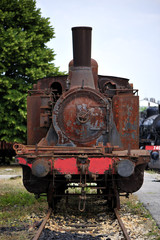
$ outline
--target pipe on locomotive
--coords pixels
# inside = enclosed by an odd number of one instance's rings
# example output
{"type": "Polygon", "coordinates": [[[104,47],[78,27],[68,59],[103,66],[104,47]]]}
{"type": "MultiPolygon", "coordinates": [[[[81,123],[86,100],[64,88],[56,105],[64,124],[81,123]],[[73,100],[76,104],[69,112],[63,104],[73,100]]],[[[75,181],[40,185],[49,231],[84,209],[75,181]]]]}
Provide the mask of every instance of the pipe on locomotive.
{"type": "Polygon", "coordinates": [[[73,27],[72,29],[73,49],[73,67],[71,68],[70,81],[70,89],[80,87],[80,88],[87,87],[94,89],[95,89],[95,85],[91,67],[91,34],[92,28],[90,27],[73,27]]]}
{"type": "Polygon", "coordinates": [[[73,52],[74,66],[77,67],[82,66],[91,67],[91,34],[92,28],[90,27],[73,27],[72,30],[73,48],[73,52]]]}

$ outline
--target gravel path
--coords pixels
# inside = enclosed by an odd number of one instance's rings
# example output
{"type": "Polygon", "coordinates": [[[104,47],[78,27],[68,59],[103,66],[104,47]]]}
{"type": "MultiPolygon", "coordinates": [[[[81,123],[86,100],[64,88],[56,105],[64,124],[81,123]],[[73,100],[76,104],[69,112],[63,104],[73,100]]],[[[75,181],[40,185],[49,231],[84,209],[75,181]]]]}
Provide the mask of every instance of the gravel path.
{"type": "Polygon", "coordinates": [[[21,167],[11,166],[7,167],[3,166],[0,166],[0,179],[14,179],[22,177],[22,171],[21,167]]]}
{"type": "Polygon", "coordinates": [[[143,185],[140,190],[135,193],[135,195],[137,195],[139,199],[149,211],[157,223],[157,224],[160,229],[160,174],[152,173],[151,174],[146,172],[145,172],[143,185]]]}

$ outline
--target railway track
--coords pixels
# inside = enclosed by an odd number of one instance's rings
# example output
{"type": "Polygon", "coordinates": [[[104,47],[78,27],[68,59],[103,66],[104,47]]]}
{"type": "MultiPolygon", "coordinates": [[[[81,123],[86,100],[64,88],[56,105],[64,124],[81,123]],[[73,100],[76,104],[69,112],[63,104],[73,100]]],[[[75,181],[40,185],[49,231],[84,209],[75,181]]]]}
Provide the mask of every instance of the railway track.
{"type": "Polygon", "coordinates": [[[125,227],[123,222],[120,217],[118,210],[115,208],[114,211],[116,217],[123,232],[124,236],[126,240],[130,240],[130,238],[125,227]]]}
{"type": "MultiPolygon", "coordinates": [[[[66,225],[70,228],[65,227],[61,228],[59,228],[59,231],[72,232],[78,232],[82,231],[84,232],[89,231],[93,231],[91,230],[99,226],[101,224],[68,224],[70,225],[66,225]]],[[[40,226],[36,234],[33,239],[34,240],[38,240],[42,232],[45,227],[46,224],[52,213],[52,209],[50,207],[40,226]]],[[[123,233],[124,237],[126,240],[130,240],[130,238],[125,227],[123,222],[120,216],[119,212],[115,207],[114,212],[115,216],[118,221],[119,224],[123,233]]]]}
{"type": "Polygon", "coordinates": [[[34,240],[38,240],[47,222],[47,221],[49,218],[52,212],[52,210],[50,207],[44,219],[43,220],[43,221],[40,226],[34,238],[32,239],[34,240]]]}

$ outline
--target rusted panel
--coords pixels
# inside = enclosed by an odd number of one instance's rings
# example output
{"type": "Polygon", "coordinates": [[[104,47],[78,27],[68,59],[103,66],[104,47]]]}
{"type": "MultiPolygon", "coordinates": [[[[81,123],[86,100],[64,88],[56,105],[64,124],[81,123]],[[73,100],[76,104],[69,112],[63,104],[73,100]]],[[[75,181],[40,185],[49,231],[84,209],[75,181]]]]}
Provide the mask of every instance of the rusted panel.
{"type": "Polygon", "coordinates": [[[106,82],[114,82],[118,87],[119,88],[123,87],[122,88],[122,89],[124,88],[126,89],[127,87],[127,89],[131,88],[129,83],[129,79],[125,78],[118,77],[112,76],[106,76],[98,75],[98,84],[100,89],[103,90],[103,87],[106,82]]]}
{"type": "Polygon", "coordinates": [[[37,89],[43,89],[43,90],[51,87],[54,82],[59,82],[61,84],[62,88],[62,92],[64,92],[66,88],[66,85],[67,75],[63,75],[65,76],[50,77],[46,78],[48,77],[41,79],[39,79],[37,83],[37,89]]]}
{"type": "Polygon", "coordinates": [[[50,115],[51,117],[51,105],[49,105],[50,101],[52,105],[51,99],[52,101],[54,100],[50,98],[53,97],[54,93],[52,95],[52,91],[54,91],[53,86],[54,83],[58,83],[61,89],[60,90],[60,94],[65,91],[66,86],[66,82],[65,81],[67,77],[68,76],[59,76],[57,77],[45,78],[38,80],[38,83],[34,85],[34,90],[29,92],[32,95],[27,97],[27,144],[32,145],[37,144],[41,139],[45,137],[50,126],[51,122],[50,115]]]}
{"type": "Polygon", "coordinates": [[[32,145],[36,144],[43,138],[44,138],[47,133],[48,129],[42,128],[40,126],[40,113],[41,99],[40,95],[32,95],[27,97],[27,143],[28,145],[32,145]]]}
{"type": "Polygon", "coordinates": [[[124,94],[122,95],[117,95],[113,97],[113,110],[114,120],[118,131],[120,135],[121,141],[123,145],[123,149],[138,149],[139,147],[139,98],[140,97],[131,95],[124,94]]]}
{"type": "MultiPolygon", "coordinates": [[[[96,62],[97,61],[91,58],[91,67],[94,80],[94,84],[96,89],[98,89],[98,63],[96,62]]],[[[72,59],[69,63],[69,72],[68,79],[70,80],[72,76],[73,61],[72,59]]]]}
{"type": "Polygon", "coordinates": [[[70,77],[71,75],[70,84],[70,89],[81,87],[80,88],[88,87],[94,89],[95,89],[94,79],[93,76],[92,71],[90,67],[72,67],[72,69],[70,75],[71,73],[70,77]]]}

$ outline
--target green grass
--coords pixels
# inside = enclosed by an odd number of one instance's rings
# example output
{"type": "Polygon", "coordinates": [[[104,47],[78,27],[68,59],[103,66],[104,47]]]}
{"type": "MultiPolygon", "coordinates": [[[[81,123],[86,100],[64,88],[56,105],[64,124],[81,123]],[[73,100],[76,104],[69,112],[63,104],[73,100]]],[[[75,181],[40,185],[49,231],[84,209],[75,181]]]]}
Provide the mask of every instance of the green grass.
{"type": "Polygon", "coordinates": [[[0,202],[0,211],[1,209],[1,208],[6,207],[14,207],[15,205],[22,206],[27,206],[25,205],[29,206],[35,204],[36,200],[34,196],[35,195],[32,195],[26,192],[14,192],[16,193],[10,192],[12,193],[7,193],[2,196],[1,195],[0,202]]]}
{"type": "Polygon", "coordinates": [[[157,173],[155,170],[151,169],[147,170],[145,170],[146,173],[153,174],[157,173]]]}
{"type": "Polygon", "coordinates": [[[125,207],[125,211],[130,212],[134,215],[137,215],[141,217],[146,221],[146,219],[148,223],[147,224],[150,229],[150,232],[145,236],[150,237],[150,236],[154,237],[155,240],[160,240],[160,231],[156,223],[153,219],[151,214],[150,213],[137,198],[135,195],[130,195],[129,199],[123,198],[121,200],[122,203],[125,207]]]}
{"type": "Polygon", "coordinates": [[[160,240],[160,235],[159,237],[160,231],[156,225],[157,224],[153,223],[151,229],[151,231],[145,236],[151,237],[149,236],[154,236],[155,238],[155,240],[160,240]]]}
{"type": "Polygon", "coordinates": [[[143,217],[152,219],[152,217],[148,210],[144,207],[142,203],[138,201],[132,202],[134,201],[127,201],[126,204],[132,213],[133,214],[137,214],[141,216],[143,215],[143,217]]]}
{"type": "Polygon", "coordinates": [[[45,213],[45,210],[47,210],[48,206],[47,202],[46,197],[42,197],[38,199],[35,199],[34,194],[29,193],[24,187],[22,181],[22,179],[16,179],[14,180],[0,180],[0,190],[1,188],[0,195],[0,226],[6,227],[17,226],[21,226],[25,223],[28,225],[30,225],[33,219],[30,218],[31,214],[33,213],[38,214],[45,213]]]}

